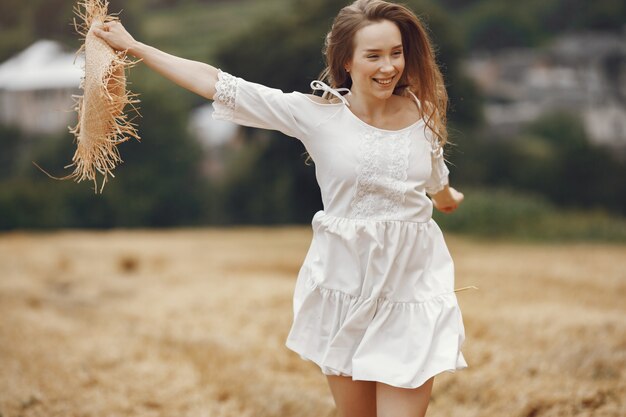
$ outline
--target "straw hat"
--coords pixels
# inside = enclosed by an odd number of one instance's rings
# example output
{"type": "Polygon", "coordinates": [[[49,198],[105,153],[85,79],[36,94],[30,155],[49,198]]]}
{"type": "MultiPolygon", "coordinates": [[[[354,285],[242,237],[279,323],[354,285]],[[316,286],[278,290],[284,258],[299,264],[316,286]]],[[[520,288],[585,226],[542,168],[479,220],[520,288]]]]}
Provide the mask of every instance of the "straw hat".
{"type": "Polygon", "coordinates": [[[128,104],[139,114],[134,104],[139,102],[136,95],[127,90],[125,71],[140,61],[130,61],[124,51],[114,51],[108,44],[93,33],[92,28],[106,22],[118,19],[108,15],[108,0],[80,0],[74,9],[77,16],[83,20],[81,24],[74,23],[76,29],[84,41],[77,53],[85,52],[85,75],[81,80],[80,87],[85,93],[81,96],[74,96],[78,118],[77,126],[68,128],[76,138],[77,149],[72,159],[73,163],[65,167],[75,166],[73,173],[64,178],[72,178],[79,182],[86,179],[94,181],[95,192],[98,192],[96,176],[99,172],[103,176],[100,193],[104,187],[109,176],[114,177],[112,171],[122,160],[116,146],[132,137],[140,140],[135,126],[123,111],[128,104]]]}

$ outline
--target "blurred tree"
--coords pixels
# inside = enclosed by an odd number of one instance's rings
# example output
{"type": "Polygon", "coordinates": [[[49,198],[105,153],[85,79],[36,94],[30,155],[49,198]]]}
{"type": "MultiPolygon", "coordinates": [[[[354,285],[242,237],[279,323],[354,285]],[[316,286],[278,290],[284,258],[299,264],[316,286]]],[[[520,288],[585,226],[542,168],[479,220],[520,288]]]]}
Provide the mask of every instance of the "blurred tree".
{"type": "Polygon", "coordinates": [[[61,39],[66,41],[75,36],[75,32],[72,19],[74,16],[73,11],[73,7],[76,1],[70,0],[34,0],[35,7],[32,18],[33,20],[33,33],[36,39],[42,38],[61,39]]]}
{"type": "Polygon", "coordinates": [[[599,30],[604,30],[623,31],[626,20],[626,4],[624,1],[606,0],[596,0],[592,2],[585,2],[581,15],[585,17],[580,27],[585,28],[599,30]]]}
{"type": "Polygon", "coordinates": [[[248,142],[242,151],[237,153],[228,162],[228,169],[224,181],[220,186],[224,214],[222,223],[278,224],[283,223],[308,223],[313,213],[322,208],[319,191],[314,175],[313,168],[304,164],[305,157],[301,143],[293,138],[281,137],[266,131],[248,129],[248,142]]]}
{"type": "Polygon", "coordinates": [[[539,14],[539,19],[544,30],[550,34],[555,34],[567,31],[571,31],[584,29],[621,31],[626,20],[626,3],[622,1],[608,0],[597,0],[593,1],[579,0],[554,0],[546,2],[544,11],[539,14]]]}
{"type": "MultiPolygon", "coordinates": [[[[503,3],[499,0],[416,0],[408,2],[414,5],[419,3],[425,7],[437,7],[454,16],[454,31],[467,41],[466,45],[480,49],[534,44],[560,32],[585,29],[621,31],[626,17],[626,3],[613,0],[528,0],[524,2],[503,3]]],[[[40,38],[50,38],[60,40],[69,45],[76,45],[75,35],[71,26],[72,8],[77,0],[32,0],[28,1],[4,0],[0,3],[0,62],[40,38]]],[[[176,8],[211,3],[220,3],[224,0],[136,0],[130,1],[110,0],[110,12],[123,11],[121,15],[130,31],[142,39],[138,16],[145,16],[146,12],[164,8],[172,10],[174,17],[176,8]]],[[[335,11],[349,2],[344,0],[332,2],[322,0],[322,6],[335,11]]],[[[296,8],[307,9],[316,3],[310,0],[293,0],[296,8]]],[[[256,0],[232,0],[228,3],[244,5],[256,0]]]]}
{"type": "MultiPolygon", "coordinates": [[[[75,213],[71,210],[73,198],[81,192],[81,188],[72,183],[63,181],[54,181],[38,170],[30,161],[34,161],[52,174],[61,177],[68,173],[58,172],[58,168],[66,165],[73,155],[72,137],[67,133],[58,135],[32,137],[19,133],[13,136],[17,141],[17,147],[11,150],[11,158],[14,163],[9,165],[11,173],[0,181],[0,229],[27,228],[51,228],[73,226],[88,226],[93,225],[84,219],[90,218],[94,207],[75,213]]],[[[94,194],[84,187],[85,194],[94,194]]]]}
{"type": "Polygon", "coordinates": [[[436,50],[438,63],[443,73],[449,97],[449,111],[448,118],[452,128],[450,137],[454,142],[454,128],[466,130],[482,125],[483,121],[483,102],[482,97],[475,83],[465,75],[462,65],[462,59],[466,53],[461,31],[455,30],[455,22],[452,16],[443,9],[430,1],[418,0],[406,3],[415,11],[428,29],[429,34],[436,50]]]}
{"type": "Polygon", "coordinates": [[[624,215],[626,212],[626,164],[617,160],[607,149],[591,144],[579,117],[566,113],[547,114],[528,126],[522,134],[515,138],[496,138],[474,141],[466,150],[459,162],[459,169],[465,174],[462,180],[463,184],[481,184],[485,186],[498,186],[542,195],[556,205],[582,208],[605,208],[624,215]]]}
{"type": "MultiPolygon", "coordinates": [[[[0,4],[0,28],[2,32],[0,39],[0,62],[23,49],[37,40],[42,38],[56,40],[70,47],[78,48],[80,44],[79,38],[74,28],[74,19],[81,24],[80,20],[74,13],[74,7],[78,0],[32,0],[25,2],[17,2],[13,0],[3,0],[0,4]]],[[[120,13],[126,27],[134,34],[141,35],[138,18],[144,8],[144,0],[135,0],[131,2],[120,0],[109,0],[109,13],[120,13]]]]}
{"type": "Polygon", "coordinates": [[[482,0],[439,0],[440,5],[444,8],[448,10],[457,11],[461,11],[471,7],[475,5],[482,0]]]}
{"type": "MultiPolygon", "coordinates": [[[[32,149],[24,148],[22,154],[18,151],[7,153],[20,162],[22,166],[7,165],[7,171],[22,172],[19,176],[4,172],[0,178],[8,178],[0,183],[0,228],[66,227],[167,226],[201,224],[211,220],[210,202],[211,188],[199,169],[204,154],[198,144],[186,134],[187,106],[168,90],[143,89],[139,80],[137,88],[142,94],[140,127],[141,143],[132,139],[118,146],[124,162],[113,171],[116,177],[109,180],[102,194],[94,194],[93,183],[86,182],[56,181],[48,178],[31,164],[31,159],[58,178],[68,175],[72,170],[60,171],[60,168],[69,164],[76,148],[71,135],[65,134],[49,137],[32,138],[32,149]]],[[[3,130],[0,136],[1,145],[16,148],[16,136],[3,130]]]]}
{"type": "Polygon", "coordinates": [[[20,145],[23,145],[23,141],[21,133],[15,128],[0,125],[0,148],[3,152],[0,152],[0,180],[8,178],[12,176],[16,173],[19,161],[18,160],[20,152],[20,145]]]}
{"type": "Polygon", "coordinates": [[[123,0],[109,0],[109,14],[113,14],[121,18],[125,27],[131,33],[139,38],[143,38],[143,34],[141,30],[141,19],[146,9],[145,0],[135,0],[131,1],[123,0]]]}
{"type": "Polygon", "coordinates": [[[322,48],[325,34],[329,29],[333,18],[344,2],[329,0],[312,1],[308,0],[295,0],[294,10],[287,11],[284,16],[267,16],[253,26],[222,46],[216,55],[217,63],[241,77],[287,91],[301,91],[308,90],[310,81],[315,80],[323,68],[322,48]]]}
{"type": "MultiPolygon", "coordinates": [[[[18,0],[3,0],[0,4],[0,29],[4,31],[8,28],[16,26],[20,23],[29,9],[25,7],[24,1],[18,0]]],[[[30,7],[34,6],[31,3],[30,7]]]]}
{"type": "Polygon", "coordinates": [[[0,62],[15,54],[30,44],[35,40],[32,29],[32,21],[31,17],[34,12],[36,4],[13,0],[2,0],[0,4],[0,62]]]}
{"type": "Polygon", "coordinates": [[[526,131],[530,134],[541,138],[552,147],[550,158],[546,160],[546,172],[541,181],[535,184],[539,191],[547,195],[555,202],[559,204],[590,208],[604,206],[626,214],[626,196],[623,191],[616,194],[616,190],[626,190],[626,182],[623,175],[619,178],[620,172],[624,173],[623,165],[614,159],[608,150],[591,144],[585,131],[584,126],[579,117],[566,113],[553,113],[545,116],[530,125],[526,131]]]}
{"type": "Polygon", "coordinates": [[[483,1],[469,13],[467,23],[467,45],[470,50],[495,50],[513,47],[524,47],[536,45],[540,38],[538,26],[530,12],[530,8],[525,5],[512,5],[508,3],[483,1]]]}
{"type": "MultiPolygon", "coordinates": [[[[198,224],[207,220],[206,200],[209,190],[200,170],[203,154],[199,144],[188,135],[186,127],[188,108],[184,102],[175,99],[170,89],[144,89],[139,81],[136,90],[141,92],[141,110],[142,118],[136,121],[139,125],[140,143],[133,139],[119,146],[125,163],[116,169],[117,177],[105,189],[106,198],[111,199],[116,226],[168,226],[188,224],[198,224]]],[[[135,78],[141,75],[135,73],[135,78]]]]}
{"type": "MultiPolygon", "coordinates": [[[[343,4],[330,0],[313,1],[297,0],[294,11],[279,18],[274,16],[261,20],[250,29],[223,46],[217,56],[218,64],[225,70],[249,80],[287,91],[308,91],[310,81],[317,78],[323,67],[322,47],[325,34],[330,27],[333,17],[343,4]]],[[[282,222],[309,222],[313,212],[320,208],[319,191],[312,167],[305,165],[302,155],[305,150],[300,142],[276,132],[255,133],[247,129],[251,141],[264,136],[271,138],[268,142],[247,156],[245,165],[234,172],[223,189],[224,202],[233,222],[271,223],[282,222]],[[238,212],[241,217],[235,219],[234,214],[238,212]]]]}

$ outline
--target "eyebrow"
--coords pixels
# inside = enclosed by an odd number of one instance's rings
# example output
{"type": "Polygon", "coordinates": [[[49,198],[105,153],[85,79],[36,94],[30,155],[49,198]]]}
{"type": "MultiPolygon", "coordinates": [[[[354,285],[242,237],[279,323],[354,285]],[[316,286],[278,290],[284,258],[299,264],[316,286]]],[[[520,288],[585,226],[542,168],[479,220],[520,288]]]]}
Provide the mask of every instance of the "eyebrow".
{"type": "MultiPolygon", "coordinates": [[[[383,49],[367,49],[363,52],[378,52],[382,50],[383,49]]],[[[404,45],[400,44],[390,48],[392,49],[396,49],[404,47],[402,46],[404,45]]]]}

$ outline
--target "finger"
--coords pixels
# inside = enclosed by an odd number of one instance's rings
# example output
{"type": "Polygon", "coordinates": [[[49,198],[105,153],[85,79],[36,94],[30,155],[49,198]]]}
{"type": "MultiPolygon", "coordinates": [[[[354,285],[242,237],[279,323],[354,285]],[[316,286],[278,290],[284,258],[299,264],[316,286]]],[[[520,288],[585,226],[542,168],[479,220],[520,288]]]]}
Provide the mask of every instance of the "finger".
{"type": "Polygon", "coordinates": [[[95,35],[101,38],[106,40],[109,34],[110,33],[101,29],[95,28],[93,31],[95,35]]]}
{"type": "Polygon", "coordinates": [[[105,22],[98,22],[98,23],[92,26],[92,28],[93,30],[108,31],[108,29],[105,22]]]}

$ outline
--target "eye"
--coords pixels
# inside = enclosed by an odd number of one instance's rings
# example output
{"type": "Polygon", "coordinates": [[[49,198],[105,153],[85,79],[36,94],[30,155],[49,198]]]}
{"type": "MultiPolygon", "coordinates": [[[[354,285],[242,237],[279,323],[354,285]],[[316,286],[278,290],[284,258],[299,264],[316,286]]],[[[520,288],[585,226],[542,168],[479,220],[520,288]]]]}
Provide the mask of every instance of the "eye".
{"type": "Polygon", "coordinates": [[[398,56],[401,55],[402,55],[403,52],[400,50],[396,51],[395,50],[394,55],[398,56]]]}
{"type": "Polygon", "coordinates": [[[379,56],[377,55],[368,55],[367,58],[370,59],[376,58],[379,56]]]}

